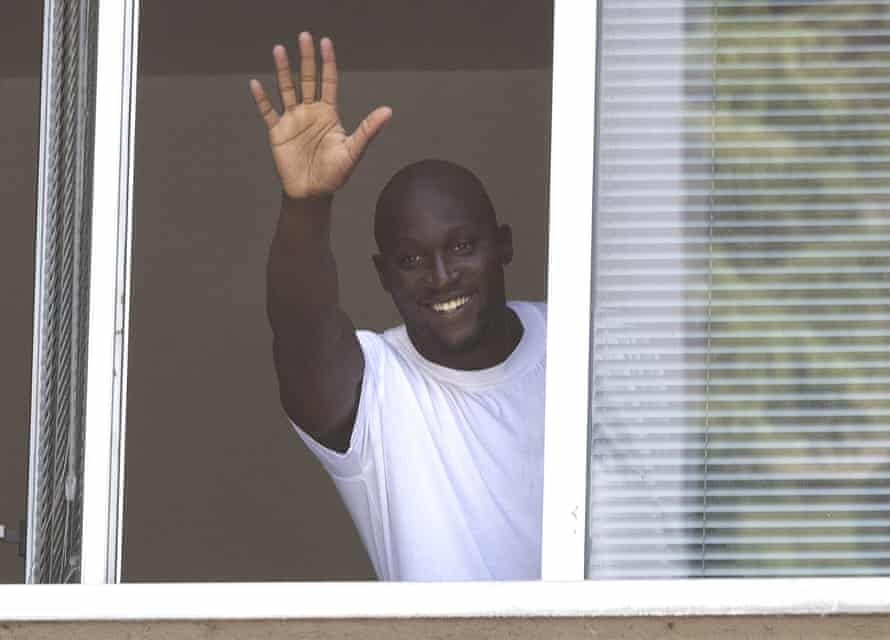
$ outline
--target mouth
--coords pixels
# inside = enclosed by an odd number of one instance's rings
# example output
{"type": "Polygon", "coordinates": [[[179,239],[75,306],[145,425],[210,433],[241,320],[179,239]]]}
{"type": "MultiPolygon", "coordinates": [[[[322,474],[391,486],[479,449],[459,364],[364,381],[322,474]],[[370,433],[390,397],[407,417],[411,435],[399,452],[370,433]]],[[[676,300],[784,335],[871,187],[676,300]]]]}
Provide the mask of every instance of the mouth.
{"type": "Polygon", "coordinates": [[[456,312],[466,305],[473,297],[469,295],[459,296],[443,301],[429,304],[427,306],[436,312],[442,314],[447,314],[456,312]]]}

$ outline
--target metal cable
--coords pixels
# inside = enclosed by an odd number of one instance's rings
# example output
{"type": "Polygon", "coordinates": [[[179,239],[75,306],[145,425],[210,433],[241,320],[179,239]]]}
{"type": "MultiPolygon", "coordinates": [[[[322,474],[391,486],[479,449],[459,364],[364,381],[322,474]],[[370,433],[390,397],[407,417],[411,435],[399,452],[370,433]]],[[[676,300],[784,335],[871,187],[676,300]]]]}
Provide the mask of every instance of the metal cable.
{"type": "Polygon", "coordinates": [[[44,316],[37,320],[43,323],[43,342],[40,346],[41,367],[40,412],[38,488],[36,502],[38,529],[30,534],[31,544],[36,547],[34,573],[36,582],[48,582],[47,576],[52,572],[48,552],[52,545],[50,539],[54,498],[50,470],[55,466],[53,453],[55,414],[56,381],[55,370],[58,331],[57,327],[59,316],[56,271],[53,267],[59,241],[56,220],[58,201],[55,178],[59,175],[60,156],[58,152],[59,124],[55,115],[61,111],[61,70],[63,66],[62,28],[63,23],[57,12],[53,22],[52,72],[51,85],[59,89],[52,95],[51,112],[47,150],[47,184],[45,228],[46,240],[42,267],[44,279],[44,316]]]}
{"type": "Polygon", "coordinates": [[[29,539],[35,550],[33,572],[34,582],[51,583],[79,581],[82,501],[82,468],[85,343],[87,315],[89,200],[86,187],[89,183],[87,142],[90,138],[88,128],[93,103],[90,81],[94,24],[89,0],[54,0],[53,5],[50,114],[44,222],[45,243],[41,266],[44,285],[43,292],[42,342],[40,346],[41,386],[39,390],[39,445],[35,506],[37,524],[29,539]]]}

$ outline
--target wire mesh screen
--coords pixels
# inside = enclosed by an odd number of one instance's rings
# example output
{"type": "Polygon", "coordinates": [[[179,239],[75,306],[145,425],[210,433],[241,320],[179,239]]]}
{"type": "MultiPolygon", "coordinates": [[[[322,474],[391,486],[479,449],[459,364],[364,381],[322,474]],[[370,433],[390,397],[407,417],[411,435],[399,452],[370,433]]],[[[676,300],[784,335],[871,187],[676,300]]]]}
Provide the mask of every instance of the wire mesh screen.
{"type": "Polygon", "coordinates": [[[35,438],[31,503],[29,582],[42,583],[69,583],[79,581],[81,536],[84,393],[88,307],[91,156],[89,146],[94,99],[94,49],[96,24],[94,0],[50,0],[47,4],[51,33],[46,55],[43,91],[45,95],[44,125],[43,208],[40,221],[43,240],[38,250],[39,303],[36,389],[36,423],[31,437],[35,438]]]}

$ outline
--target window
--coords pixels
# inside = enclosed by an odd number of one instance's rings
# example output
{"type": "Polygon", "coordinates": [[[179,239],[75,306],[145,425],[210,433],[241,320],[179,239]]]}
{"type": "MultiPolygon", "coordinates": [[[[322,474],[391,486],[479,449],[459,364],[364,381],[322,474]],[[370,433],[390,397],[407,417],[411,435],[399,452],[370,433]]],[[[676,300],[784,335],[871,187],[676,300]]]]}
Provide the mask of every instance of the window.
{"type": "Polygon", "coordinates": [[[886,251],[890,130],[886,35],[890,33],[890,3],[685,2],[666,4],[602,2],[592,361],[592,423],[588,575],[592,577],[783,576],[876,575],[890,572],[886,517],[890,514],[887,333],[890,254],[886,251]]]}
{"type": "Polygon", "coordinates": [[[201,6],[142,3],[135,136],[130,327],[128,343],[125,484],[121,581],[368,580],[374,575],[360,540],[331,482],[291,428],[279,405],[265,305],[265,266],[280,207],[280,190],[264,130],[247,89],[248,78],[258,77],[277,104],[270,49],[278,42],[288,46],[293,72],[297,71],[296,35],[302,30],[333,37],[338,59],[338,107],[345,127],[351,131],[371,108],[387,103],[395,114],[334,200],[333,237],[341,300],[357,327],[380,330],[401,323],[374,270],[373,207],[380,189],[398,168],[425,157],[440,157],[467,165],[483,179],[501,220],[512,225],[516,256],[506,273],[510,298],[537,300],[545,298],[547,203],[547,148],[549,132],[552,3],[538,2],[516,7],[511,2],[422,4],[402,0],[386,3],[360,21],[347,4],[278,2],[259,13],[250,2],[226,3],[209,22],[201,6]]]}
{"type": "MultiPolygon", "coordinates": [[[[734,613],[819,613],[842,611],[865,613],[890,612],[886,596],[887,578],[870,581],[840,579],[829,581],[766,581],[733,579],[724,581],[690,580],[630,582],[607,580],[582,581],[587,570],[592,574],[602,566],[617,566],[613,559],[597,565],[599,557],[592,543],[586,555],[588,516],[595,522],[590,532],[597,532],[597,508],[611,508],[620,494],[602,495],[598,477],[594,476],[592,499],[593,509],[587,509],[589,397],[605,392],[612,393],[605,402],[593,405],[593,456],[622,451],[615,445],[634,441],[635,432],[628,431],[615,440],[605,437],[602,408],[611,409],[610,402],[638,389],[651,393],[643,400],[628,405],[623,411],[648,413],[651,409],[642,402],[666,403],[676,396],[651,396],[652,389],[636,369],[629,369],[628,380],[612,379],[606,387],[598,386],[603,368],[597,368],[600,356],[607,352],[618,368],[634,360],[639,353],[659,359],[645,371],[662,371],[661,365],[672,362],[683,364],[669,384],[658,381],[657,393],[679,392],[679,403],[699,403],[693,407],[701,414],[702,396],[710,402],[723,402],[725,397],[713,394],[736,394],[736,388],[716,390],[708,384],[701,388],[702,355],[707,366],[714,361],[713,352],[694,351],[713,324],[681,316],[676,328],[654,327],[669,333],[660,335],[639,332],[640,327],[621,321],[598,325],[589,323],[592,308],[602,312],[604,302],[611,304],[615,300],[642,303],[648,289],[631,296],[622,293],[611,298],[600,295],[616,293],[608,287],[637,285],[637,274],[609,273],[602,262],[611,254],[603,250],[605,241],[633,247],[633,242],[625,242],[621,225],[650,221],[653,217],[597,219],[595,233],[590,212],[596,199],[600,212],[619,201],[603,201],[607,197],[624,197],[625,181],[635,182],[635,176],[608,176],[600,171],[598,183],[594,185],[594,158],[601,168],[611,160],[606,152],[610,138],[615,145],[615,131],[607,135],[609,120],[634,120],[637,114],[630,108],[618,114],[606,110],[606,93],[600,93],[598,130],[594,136],[594,65],[597,36],[603,46],[598,73],[604,84],[611,75],[605,50],[614,34],[609,29],[627,25],[633,30],[646,25],[646,15],[656,27],[664,30],[662,41],[682,42],[703,25],[720,29],[702,15],[703,3],[690,1],[688,12],[685,4],[672,3],[665,14],[651,13],[664,5],[657,3],[635,3],[632,7],[640,12],[628,16],[604,2],[599,9],[602,29],[597,33],[597,9],[586,3],[556,2],[555,19],[553,121],[551,148],[551,212],[548,298],[550,305],[550,333],[548,337],[548,364],[551,376],[547,391],[547,429],[544,561],[545,579],[567,581],[561,584],[546,583],[499,585],[408,585],[343,584],[319,585],[126,585],[108,590],[108,600],[94,598],[94,594],[74,587],[65,597],[65,603],[53,603],[58,617],[122,618],[143,619],[157,617],[177,618],[298,617],[398,617],[406,615],[437,616],[482,616],[518,612],[523,615],[642,615],[689,614],[714,615],[734,613]],[[690,348],[682,352],[683,358],[664,358],[661,352],[640,350],[674,344],[690,348]],[[633,330],[629,337],[603,333],[599,330],[616,328],[633,330]],[[551,374],[555,370],[559,372],[558,385],[551,374]],[[607,276],[624,280],[599,280],[607,276]],[[686,31],[688,21],[693,31],[686,31]],[[599,145],[594,154],[594,141],[599,145]],[[246,614],[245,607],[254,607],[246,614]]],[[[110,413],[91,414],[88,406],[86,503],[90,504],[91,496],[104,496],[104,508],[85,509],[85,548],[104,550],[105,556],[84,553],[85,582],[116,582],[117,544],[113,536],[117,501],[115,491],[120,485],[114,477],[116,462],[113,445],[120,442],[119,420],[123,395],[113,371],[126,371],[126,350],[105,345],[105,351],[89,362],[96,365],[90,373],[95,407],[117,407],[110,413]]],[[[720,281],[717,274],[735,278],[733,253],[719,257],[730,265],[716,269],[717,257],[709,258],[705,268],[683,252],[689,247],[707,247],[708,256],[734,243],[720,243],[719,226],[702,226],[702,216],[687,215],[691,207],[675,207],[668,224],[657,218],[662,226],[646,233],[658,243],[681,248],[657,274],[663,282],[677,275],[685,284],[687,271],[694,270],[690,283],[700,285],[703,270],[708,284],[735,285],[735,280],[720,281]]],[[[648,205],[663,207],[689,198],[702,200],[701,190],[708,192],[706,202],[721,195],[742,199],[741,205],[750,194],[720,192],[726,167],[746,166],[744,171],[756,174],[765,172],[746,167],[747,156],[713,154],[706,162],[681,150],[661,158],[676,181],[665,187],[654,178],[644,186],[651,190],[648,205]],[[675,189],[666,194],[657,190],[675,189]]],[[[97,122],[112,122],[118,135],[107,148],[117,163],[103,168],[98,157],[95,170],[109,177],[113,190],[103,210],[116,214],[99,221],[109,233],[108,244],[113,247],[127,247],[126,234],[119,238],[119,212],[128,213],[128,126],[127,108],[130,104],[126,84],[109,83],[103,90],[110,92],[108,104],[99,95],[97,122]],[[103,119],[103,108],[115,103],[118,111],[103,119]],[[118,173],[121,159],[124,169],[118,173]]],[[[701,124],[700,112],[668,112],[668,117],[645,108],[642,120],[659,120],[668,130],[640,135],[639,130],[621,131],[620,135],[642,137],[641,144],[651,145],[699,142],[721,132],[708,115],[701,124]],[[687,127],[699,117],[697,129],[680,136],[674,126],[687,127]]],[[[689,87],[710,88],[710,102],[727,86],[744,89],[749,83],[738,84],[719,69],[715,78],[711,60],[686,64],[685,50],[683,56],[655,55],[661,65],[669,65],[682,57],[685,67],[676,74],[657,75],[670,99],[687,100],[689,87]],[[712,71],[705,80],[695,75],[696,64],[712,71]]],[[[106,298],[106,337],[126,330],[125,323],[113,313],[121,297],[120,280],[108,274],[124,274],[123,282],[128,282],[126,265],[107,254],[94,257],[94,265],[105,265],[99,272],[108,278],[103,282],[93,281],[93,292],[114,292],[106,298]]],[[[46,617],[46,601],[27,596],[21,589],[0,600],[0,618],[31,619],[46,617]]],[[[679,441],[666,443],[658,453],[679,449],[681,460],[693,462],[677,472],[702,474],[702,433],[686,428],[679,441]]],[[[685,505],[686,492],[701,501],[702,481],[684,476],[680,489],[670,484],[656,488],[678,493],[676,502],[652,499],[649,493],[642,496],[647,507],[667,505],[666,514],[683,514],[674,521],[685,524],[687,515],[698,511],[671,509],[674,504],[685,505]]],[[[121,33],[132,35],[135,16],[105,4],[100,25],[100,54],[105,33],[117,48],[121,33]]],[[[804,227],[806,235],[819,234],[800,221],[836,222],[840,215],[808,212],[804,215],[772,219],[781,230],[804,227]]],[[[856,9],[852,15],[868,15],[869,28],[864,30],[863,44],[871,38],[880,43],[883,27],[871,25],[873,15],[883,15],[884,5],[869,5],[868,10],[844,1],[830,6],[856,9]]],[[[648,553],[656,569],[644,568],[646,576],[658,575],[664,565],[673,569],[682,564],[683,574],[689,574],[689,557],[665,560],[666,546],[662,540],[654,553],[648,553]]],[[[765,251],[771,237],[758,226],[755,232],[750,229],[740,232],[752,251],[765,251]]],[[[867,245],[856,226],[827,226],[828,234],[843,230],[839,241],[859,243],[852,251],[867,245]]],[[[692,288],[692,293],[679,295],[681,311],[701,312],[701,289],[692,288]]],[[[659,160],[635,155],[616,162],[647,169],[659,164],[659,160]]],[[[793,181],[806,179],[792,174],[781,189],[790,192],[785,200],[793,203],[801,187],[793,181]]],[[[110,69],[110,78],[131,76],[122,72],[132,60],[130,51],[126,49],[118,67],[110,69]]],[[[851,188],[832,183],[831,188],[846,190],[836,195],[870,194],[868,188],[851,188]]],[[[730,110],[730,133],[752,134],[733,119],[741,116],[730,110]]],[[[773,6],[769,2],[737,0],[730,8],[773,6]]],[[[717,426],[712,412],[707,442],[719,443],[717,426]]],[[[752,450],[771,451],[775,440],[755,440],[752,450]]],[[[860,429],[853,444],[881,438],[865,434],[878,432],[860,429]]],[[[845,167],[829,169],[828,181],[853,170],[845,167]]],[[[640,250],[642,275],[649,276],[644,259],[652,257],[649,252],[640,250]]],[[[776,17],[761,21],[758,28],[776,29],[776,17]]],[[[880,147],[880,136],[861,137],[870,142],[862,147],[880,147]]],[[[701,521],[689,527],[699,536],[695,544],[702,547],[701,521]]],[[[600,468],[591,464],[594,473],[610,470],[609,461],[599,460],[600,468]]],[[[880,406],[880,398],[860,397],[868,407],[880,406]]],[[[743,408],[756,407],[764,398],[745,399],[743,408]]],[[[752,330],[746,326],[736,329],[743,339],[750,339],[752,330]]],[[[770,346],[780,345],[778,336],[771,333],[764,336],[770,346]]],[[[635,537],[628,552],[640,553],[640,539],[635,537]]],[[[660,286],[653,300],[671,300],[660,286]]],[[[843,26],[838,31],[858,33],[859,26],[843,26]]],[[[811,336],[813,328],[805,324],[796,331],[811,336]]],[[[689,544],[683,539],[676,550],[687,554],[689,544]]],[[[818,291],[822,289],[805,286],[791,293],[818,291]]],[[[725,28],[732,30],[746,20],[738,18],[725,28]]],[[[881,337],[853,333],[845,338],[877,338],[881,337]]],[[[881,85],[879,78],[865,83],[870,89],[881,85]]],[[[653,325],[661,316],[653,313],[645,318],[653,325]]],[[[776,2],[784,16],[790,3],[776,2]]],[[[848,274],[858,273],[854,255],[848,274]]],[[[636,487],[630,487],[623,495],[635,498],[636,487]]],[[[847,215],[845,224],[857,222],[857,215],[847,215]]],[[[776,463],[798,455],[785,452],[776,463]]],[[[806,237],[795,241],[807,245],[816,240],[806,237]]],[[[773,281],[768,278],[755,282],[772,287],[773,281]]],[[[847,389],[827,389],[826,393],[847,393],[847,389]]],[[[866,326],[863,331],[881,331],[877,326],[866,326]]],[[[852,541],[843,552],[848,554],[857,542],[852,541]]],[[[693,569],[701,565],[701,557],[694,558],[693,569]]],[[[618,63],[633,66],[639,62],[622,60],[618,63]]],[[[844,87],[856,82],[827,83],[844,87]]],[[[718,47],[716,56],[728,53],[718,47]]],[[[798,146],[789,142],[788,148],[795,151],[798,146]]],[[[640,286],[652,285],[646,277],[640,286]]],[[[870,394],[874,391],[853,391],[857,394],[870,394]]],[[[717,305],[710,303],[712,318],[717,305]]],[[[809,27],[814,20],[801,19],[809,27]]],[[[880,340],[865,341],[871,347],[880,340]]],[[[636,80],[627,89],[636,90],[636,80]]],[[[785,393],[768,389],[767,394],[785,393]]],[[[747,296],[756,301],[759,293],[747,296]]],[[[862,68],[883,68],[878,64],[862,68]]],[[[790,294],[779,301],[794,299],[790,294]]],[[[704,546],[712,542],[704,537],[704,546]]],[[[830,250],[847,251],[833,246],[830,250]]],[[[838,378],[832,373],[827,380],[838,378]]],[[[672,522],[672,516],[661,521],[672,522]]],[[[691,408],[683,405],[683,413],[691,408]]],[[[860,353],[854,350],[839,353],[860,353]]]]}

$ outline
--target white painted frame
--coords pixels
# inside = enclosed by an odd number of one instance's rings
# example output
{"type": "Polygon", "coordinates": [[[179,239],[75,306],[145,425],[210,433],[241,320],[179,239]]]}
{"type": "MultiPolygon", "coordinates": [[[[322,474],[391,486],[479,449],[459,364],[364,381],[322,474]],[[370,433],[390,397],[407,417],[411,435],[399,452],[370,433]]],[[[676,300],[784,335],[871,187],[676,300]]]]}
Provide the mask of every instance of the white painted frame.
{"type": "Polygon", "coordinates": [[[138,0],[118,0],[98,3],[98,26],[94,155],[89,320],[85,430],[83,531],[82,535],[81,580],[83,584],[115,583],[120,581],[125,435],[125,417],[130,275],[133,145],[135,121],[135,89],[137,73],[138,0]]]}
{"type": "Polygon", "coordinates": [[[0,621],[157,620],[242,620],[492,618],[686,616],[890,614],[890,578],[823,578],[815,579],[734,579],[593,581],[579,582],[378,583],[245,583],[0,586],[0,621]]]}
{"type": "Polygon", "coordinates": [[[131,620],[212,620],[639,616],[814,614],[890,614],[890,578],[647,580],[584,581],[591,271],[593,220],[594,99],[596,7],[590,0],[555,0],[553,115],[551,162],[551,223],[548,370],[559,373],[560,385],[547,384],[543,582],[437,583],[94,584],[119,581],[123,445],[132,170],[133,110],[138,0],[101,3],[97,108],[93,254],[88,406],[87,497],[84,515],[84,585],[0,585],[0,621],[131,620]]]}
{"type": "MultiPolygon", "coordinates": [[[[125,384],[127,368],[127,329],[129,298],[130,226],[136,54],[135,39],[138,27],[138,0],[98,2],[98,28],[95,113],[93,125],[91,241],[85,411],[81,583],[100,584],[119,581],[120,551],[120,524],[122,515],[125,384]]],[[[44,273],[41,265],[45,252],[49,166],[52,144],[50,127],[54,97],[59,88],[53,84],[53,27],[57,2],[45,0],[44,6],[36,247],[29,487],[29,497],[36,494],[39,459],[39,396],[41,387],[44,302],[44,273]]],[[[25,582],[34,582],[34,549],[27,545],[25,582]]],[[[37,531],[36,511],[29,502],[27,531],[37,531]]]]}
{"type": "MultiPolygon", "coordinates": [[[[123,483],[125,394],[127,366],[127,329],[129,304],[132,167],[138,11],[137,0],[99,2],[93,151],[89,321],[87,354],[81,567],[82,584],[103,584],[119,582],[123,483]]],[[[44,286],[40,264],[44,251],[50,133],[49,128],[52,95],[59,89],[52,84],[52,30],[55,2],[45,1],[41,109],[40,160],[36,249],[34,366],[32,376],[31,429],[29,495],[35,496],[39,453],[37,431],[41,366],[40,357],[44,286]]],[[[25,582],[33,583],[34,549],[28,546],[25,582]]],[[[35,509],[28,507],[28,532],[37,530],[35,509]]]]}
{"type": "Polygon", "coordinates": [[[548,286],[547,380],[545,402],[545,438],[542,573],[543,580],[583,580],[585,563],[590,365],[589,360],[593,224],[593,191],[595,132],[595,81],[597,34],[597,2],[581,0],[556,0],[554,4],[554,36],[551,138],[550,211],[548,286]]]}

